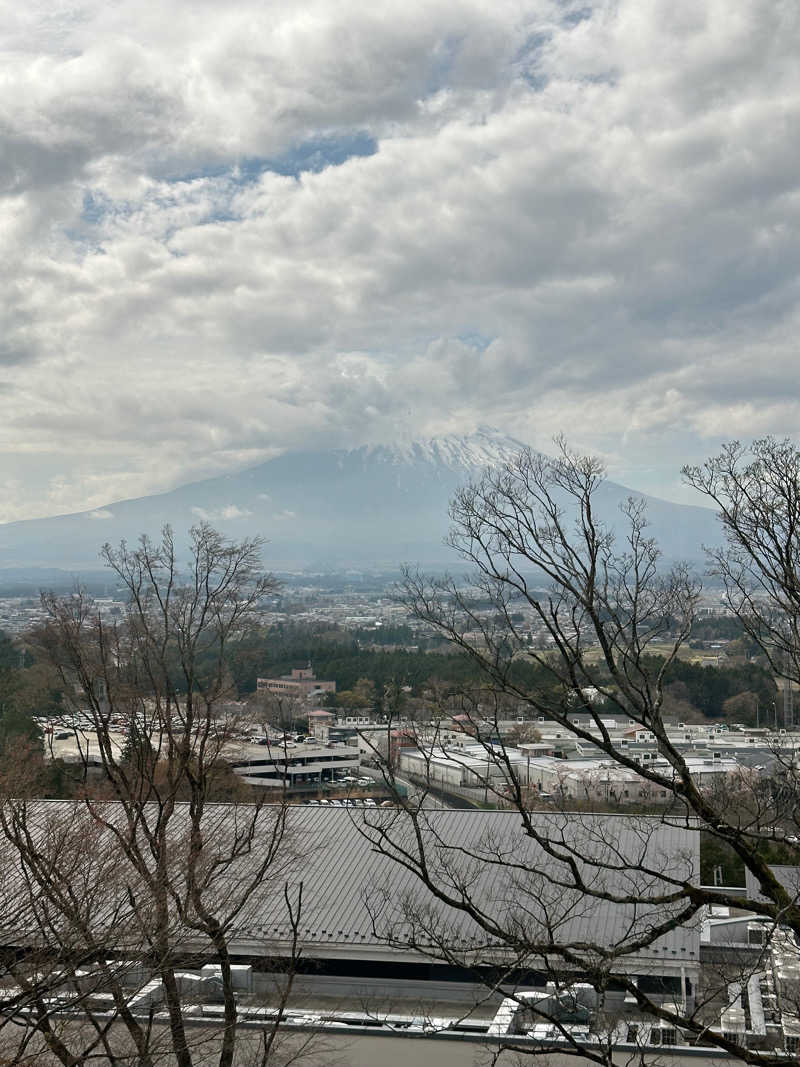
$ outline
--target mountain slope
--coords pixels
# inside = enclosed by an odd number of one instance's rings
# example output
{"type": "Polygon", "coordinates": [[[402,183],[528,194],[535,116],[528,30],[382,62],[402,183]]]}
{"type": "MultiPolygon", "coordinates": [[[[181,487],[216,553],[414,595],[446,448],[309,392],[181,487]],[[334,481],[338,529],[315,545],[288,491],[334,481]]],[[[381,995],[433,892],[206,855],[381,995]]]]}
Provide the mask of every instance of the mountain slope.
{"type": "MultiPolygon", "coordinates": [[[[56,566],[77,569],[96,568],[98,547],[106,541],[135,540],[142,531],[155,537],[163,523],[170,522],[178,534],[204,518],[232,537],[258,533],[270,539],[264,555],[267,565],[280,569],[311,567],[330,570],[346,566],[395,567],[402,561],[441,565],[454,562],[453,553],[441,544],[448,528],[447,505],[456,488],[488,466],[501,465],[522,447],[521,443],[494,430],[482,428],[472,434],[392,446],[365,446],[349,451],[291,452],[247,470],[182,486],[167,493],[114,503],[94,511],[0,525],[0,566],[56,566]]],[[[700,544],[716,542],[719,537],[715,515],[709,510],[647,498],[653,532],[669,558],[700,558],[700,544]]],[[[610,523],[617,519],[619,505],[632,491],[607,481],[597,496],[600,516],[610,523]]]]}

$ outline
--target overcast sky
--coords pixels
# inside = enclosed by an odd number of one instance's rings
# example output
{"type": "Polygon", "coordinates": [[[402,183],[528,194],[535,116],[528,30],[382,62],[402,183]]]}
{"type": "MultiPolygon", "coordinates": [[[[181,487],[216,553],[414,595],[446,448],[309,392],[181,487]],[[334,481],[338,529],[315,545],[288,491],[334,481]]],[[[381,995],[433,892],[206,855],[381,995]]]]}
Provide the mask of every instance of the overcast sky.
{"type": "Polygon", "coordinates": [[[800,430],[798,267],[800,253],[800,4],[795,0],[559,0],[298,1],[293,3],[16,0],[0,4],[4,34],[0,67],[0,520],[86,509],[258,462],[283,448],[343,446],[496,426],[543,448],[562,429],[575,447],[603,453],[616,480],[680,500],[679,465],[709,455],[723,439],[800,430]]]}

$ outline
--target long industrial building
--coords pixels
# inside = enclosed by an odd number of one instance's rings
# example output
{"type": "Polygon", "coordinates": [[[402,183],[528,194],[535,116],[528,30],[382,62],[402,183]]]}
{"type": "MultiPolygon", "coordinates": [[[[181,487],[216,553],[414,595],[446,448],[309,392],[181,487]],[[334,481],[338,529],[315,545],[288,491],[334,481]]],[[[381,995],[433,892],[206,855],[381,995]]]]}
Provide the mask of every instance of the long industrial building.
{"type": "MultiPolygon", "coordinates": [[[[650,905],[678,880],[699,871],[698,833],[684,827],[667,826],[657,818],[532,813],[536,831],[565,844],[562,862],[522,831],[517,812],[436,810],[425,813],[424,838],[431,865],[446,892],[458,894],[463,879],[476,906],[489,911],[501,902],[506,927],[525,929],[528,942],[545,944],[550,930],[559,942],[592,943],[617,952],[616,966],[639,977],[644,986],[668,990],[672,996],[691,998],[699,965],[699,928],[682,924],[643,948],[625,952],[669,913],[664,903],[650,905]],[[605,889],[610,897],[637,895],[640,903],[625,906],[571,889],[570,854],[586,857],[584,875],[595,893],[605,889]]],[[[545,982],[545,960],[530,952],[520,955],[499,939],[488,938],[464,911],[439,903],[410,870],[375,848],[381,838],[389,854],[416,847],[414,836],[401,813],[394,809],[368,812],[297,806],[287,812],[285,881],[303,885],[302,956],[318,973],[474,981],[469,965],[513,965],[521,984],[535,987],[545,982]],[[441,937],[446,937],[454,959],[441,963],[431,957],[441,937]]],[[[232,933],[232,953],[248,961],[282,956],[291,935],[283,892],[284,878],[271,877],[254,887],[232,933]]],[[[29,809],[28,820],[45,839],[68,820],[70,834],[93,840],[99,857],[98,820],[78,803],[37,800],[29,809]]],[[[276,808],[266,804],[259,813],[253,847],[237,859],[226,875],[232,892],[248,882],[272,831],[276,808]]],[[[219,804],[208,811],[204,833],[210,849],[224,850],[242,809],[219,804]]],[[[0,934],[5,945],[24,944],[31,934],[18,901],[0,912],[0,934]]],[[[182,863],[183,831],[176,824],[175,865],[182,863]]],[[[14,865],[14,853],[3,843],[5,871],[14,865]]],[[[123,817],[111,802],[103,807],[110,820],[123,817]]],[[[105,909],[112,908],[113,884],[105,887],[105,909]]],[[[90,879],[92,856],[87,856],[82,878],[90,879]]],[[[4,890],[15,893],[13,878],[5,877],[4,890]]]]}
{"type": "MultiPolygon", "coordinates": [[[[286,898],[304,900],[298,929],[302,953],[296,991],[304,1006],[289,1012],[288,1027],[347,1030],[355,1042],[349,1063],[366,1064],[377,1053],[383,1062],[471,1064],[476,1053],[494,1051],[507,1040],[532,1051],[548,1049],[553,1063],[568,1062],[569,1048],[558,1054],[559,1026],[542,1021],[542,1012],[565,1022],[577,1042],[599,1041],[596,1020],[609,1019],[620,1054],[674,1065],[718,1062],[725,1054],[693,1043],[672,1024],[638,1015],[635,1001],[611,980],[601,994],[586,983],[587,972],[603,961],[667,1009],[692,1013],[702,987],[704,959],[746,961],[751,978],[723,984],[716,1028],[750,1047],[795,1050],[800,1030],[794,1014],[777,1006],[798,966],[798,946],[751,914],[698,913],[694,921],[669,925],[679,905],[667,899],[675,888],[699,875],[699,833],[689,825],[669,825],[658,817],[531,812],[530,832],[524,832],[519,812],[424,810],[417,837],[401,809],[361,811],[300,806],[288,808],[281,857],[267,879],[252,881],[283,812],[275,806],[214,805],[208,809],[203,841],[212,862],[255,815],[255,835],[223,877],[220,900],[248,891],[228,940],[240,980],[242,1017],[250,1027],[266,1016],[265,997],[294,936],[286,898]],[[451,904],[441,902],[410,869],[420,843],[425,848],[429,873],[451,904]],[[491,936],[472,919],[470,911],[496,918],[508,936],[491,936]],[[570,946],[569,959],[559,957],[558,946],[570,946]]],[[[93,883],[93,871],[114,871],[112,835],[103,827],[123,818],[113,802],[89,810],[80,803],[33,801],[26,812],[29,828],[43,842],[92,842],[79,856],[74,875],[84,890],[93,883]]],[[[16,879],[14,852],[4,843],[0,936],[6,952],[44,943],[16,879]]],[[[119,873],[99,886],[96,938],[135,962],[136,942],[119,940],[129,879],[120,860],[119,873]]],[[[177,939],[191,969],[180,980],[203,990],[215,972],[215,952],[187,928],[177,939]]],[[[158,1009],[158,981],[149,977],[144,945],[131,1003],[144,1013],[158,1009]]],[[[173,825],[175,877],[179,878],[187,837],[186,808],[179,808],[173,825]]],[[[201,996],[199,1015],[212,1022],[222,1010],[201,996]]],[[[798,885],[795,871],[780,872],[787,884],[798,885]]]]}

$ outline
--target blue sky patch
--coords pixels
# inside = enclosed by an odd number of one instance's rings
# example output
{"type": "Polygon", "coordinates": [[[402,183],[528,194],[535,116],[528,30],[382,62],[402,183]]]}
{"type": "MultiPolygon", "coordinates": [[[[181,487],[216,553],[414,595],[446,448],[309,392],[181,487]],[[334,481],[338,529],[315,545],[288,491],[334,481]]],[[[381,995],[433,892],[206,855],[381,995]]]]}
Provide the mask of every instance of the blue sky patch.
{"type": "Polygon", "coordinates": [[[355,157],[367,157],[378,153],[378,143],[367,131],[357,131],[353,133],[315,137],[302,142],[276,157],[243,161],[239,168],[243,181],[254,180],[265,171],[271,171],[282,175],[296,177],[305,172],[317,173],[331,166],[338,166],[355,157]]]}
{"type": "Polygon", "coordinates": [[[458,339],[466,345],[480,351],[485,351],[495,338],[485,336],[477,331],[468,331],[459,334],[458,339]]]}

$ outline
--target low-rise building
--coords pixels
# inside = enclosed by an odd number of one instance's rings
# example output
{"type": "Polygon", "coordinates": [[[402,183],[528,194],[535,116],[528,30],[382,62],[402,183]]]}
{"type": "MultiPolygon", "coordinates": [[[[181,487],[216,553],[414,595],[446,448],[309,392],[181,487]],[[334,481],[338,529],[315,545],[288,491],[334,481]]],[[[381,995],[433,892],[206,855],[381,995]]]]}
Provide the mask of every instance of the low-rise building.
{"type": "Polygon", "coordinates": [[[332,680],[325,680],[317,679],[310,664],[307,668],[293,668],[291,673],[277,678],[257,678],[257,692],[307,700],[315,694],[336,692],[336,682],[332,680]]]}
{"type": "Polygon", "coordinates": [[[349,774],[358,769],[360,762],[359,750],[341,742],[297,744],[290,742],[275,741],[257,747],[253,745],[240,745],[234,750],[225,751],[234,772],[248,784],[283,791],[300,792],[316,790],[322,783],[332,781],[338,775],[349,774]]]}
{"type": "MultiPolygon", "coordinates": [[[[418,743],[400,750],[399,770],[442,788],[487,788],[501,793],[509,780],[509,767],[518,782],[539,793],[587,803],[631,804],[668,802],[674,796],[671,789],[653,782],[643,775],[607,756],[594,754],[591,745],[585,753],[574,752],[567,758],[545,754],[547,743],[537,743],[498,747],[473,742],[456,745],[418,743]]],[[[740,763],[735,757],[716,752],[699,756],[685,755],[685,761],[697,785],[703,789],[710,789],[725,781],[749,780],[759,772],[740,763]]],[[[650,768],[670,781],[675,775],[669,763],[656,752],[643,752],[637,760],[643,768],[650,768]]]]}
{"type": "MultiPolygon", "coordinates": [[[[444,788],[484,788],[488,783],[491,788],[502,789],[507,780],[503,763],[495,758],[482,744],[475,743],[454,747],[445,747],[440,745],[404,747],[399,749],[398,766],[400,771],[444,788]]],[[[513,749],[505,747],[505,757],[513,767],[519,780],[527,783],[527,769],[531,759],[520,749],[513,749]]]]}
{"type": "MultiPolygon", "coordinates": [[[[600,801],[621,804],[666,802],[673,798],[673,790],[657,783],[612,759],[595,757],[567,760],[538,756],[530,759],[526,782],[538,791],[580,801],[600,801]]],[[[712,756],[685,756],[684,761],[695,783],[702,789],[712,789],[718,784],[751,778],[756,772],[744,766],[733,757],[716,753],[712,756]]],[[[669,762],[656,752],[644,753],[635,761],[670,781],[677,777],[669,762]]]]}

